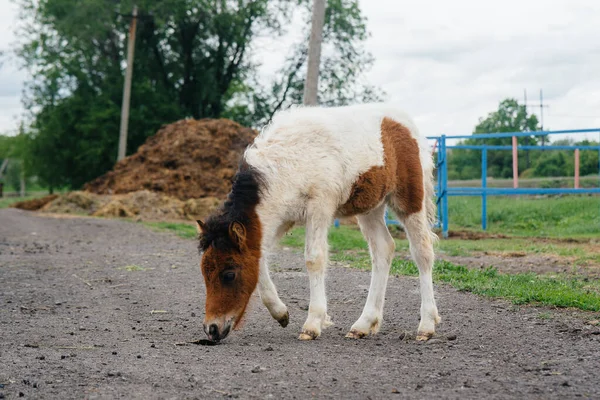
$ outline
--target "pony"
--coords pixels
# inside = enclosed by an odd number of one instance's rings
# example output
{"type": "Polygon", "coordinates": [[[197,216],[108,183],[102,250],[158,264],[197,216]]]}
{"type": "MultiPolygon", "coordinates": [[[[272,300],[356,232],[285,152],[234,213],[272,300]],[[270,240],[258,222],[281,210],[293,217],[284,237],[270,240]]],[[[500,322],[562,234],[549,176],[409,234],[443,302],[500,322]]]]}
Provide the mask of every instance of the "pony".
{"type": "Polygon", "coordinates": [[[289,314],[270,277],[267,256],[275,247],[283,235],[296,223],[303,223],[306,227],[304,258],[310,284],[310,300],[307,318],[299,336],[300,340],[315,340],[332,322],[327,310],[325,272],[328,261],[328,231],[336,218],[356,216],[361,231],[368,243],[372,262],[370,287],[363,311],[346,336],[350,338],[361,338],[378,332],[382,324],[384,301],[390,266],[395,253],[395,243],[386,226],[385,217],[386,205],[392,209],[403,226],[409,241],[411,255],[419,269],[421,304],[417,340],[427,340],[434,334],[436,325],[440,320],[434,296],[432,273],[434,258],[433,244],[437,237],[432,231],[435,215],[433,176],[434,165],[425,137],[420,135],[414,123],[406,113],[386,104],[361,105],[325,108],[317,107],[298,107],[278,112],[244,153],[225,204],[204,222],[197,221],[200,236],[201,268],[206,287],[205,332],[211,341],[220,341],[239,325],[251,296],[257,286],[262,302],[276,321],[284,328],[289,324],[289,314]]]}

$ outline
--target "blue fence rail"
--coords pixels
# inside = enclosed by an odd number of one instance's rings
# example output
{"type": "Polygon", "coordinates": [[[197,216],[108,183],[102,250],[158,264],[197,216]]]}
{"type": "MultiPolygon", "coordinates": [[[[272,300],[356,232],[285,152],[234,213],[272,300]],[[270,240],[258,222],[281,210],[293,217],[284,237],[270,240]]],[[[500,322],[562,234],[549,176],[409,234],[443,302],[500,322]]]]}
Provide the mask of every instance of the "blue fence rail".
{"type": "MultiPolygon", "coordinates": [[[[487,156],[489,150],[513,150],[513,146],[491,145],[448,145],[446,141],[454,139],[483,139],[543,136],[562,134],[600,133],[600,128],[593,129],[525,132],[500,133],[451,136],[443,135],[431,138],[438,141],[437,179],[438,216],[442,230],[443,237],[448,237],[449,224],[448,197],[453,196],[482,196],[482,229],[487,230],[487,196],[494,196],[569,194],[582,194],[593,193],[600,194],[600,186],[596,188],[493,188],[487,187],[487,156]],[[448,149],[472,149],[481,151],[481,187],[448,187],[448,149]]],[[[545,146],[518,145],[515,150],[584,150],[599,151],[599,179],[600,177],[600,146],[579,145],[567,146],[562,145],[558,146],[545,146]]]]}
{"type": "MultiPolygon", "coordinates": [[[[449,145],[448,140],[465,139],[485,139],[542,136],[561,134],[600,133],[600,128],[593,129],[523,132],[496,133],[450,136],[443,135],[435,137],[428,137],[428,139],[437,141],[437,178],[436,191],[438,211],[438,227],[441,227],[443,237],[448,238],[449,224],[448,197],[453,196],[482,196],[482,229],[487,230],[487,196],[541,195],[572,194],[600,194],[600,146],[580,145],[565,146],[561,145],[554,146],[518,145],[516,150],[582,150],[599,151],[599,188],[491,188],[487,186],[487,158],[489,150],[513,150],[513,146],[507,145],[449,145]],[[448,149],[469,149],[481,151],[481,187],[448,187],[448,149]]],[[[398,222],[386,215],[386,224],[398,224],[398,222]]]]}

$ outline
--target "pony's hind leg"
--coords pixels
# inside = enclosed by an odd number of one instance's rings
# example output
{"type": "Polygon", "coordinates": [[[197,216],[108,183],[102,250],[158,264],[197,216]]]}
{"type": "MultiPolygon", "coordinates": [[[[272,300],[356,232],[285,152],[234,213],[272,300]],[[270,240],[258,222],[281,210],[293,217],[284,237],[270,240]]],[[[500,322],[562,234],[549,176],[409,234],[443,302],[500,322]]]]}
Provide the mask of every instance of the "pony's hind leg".
{"type": "Polygon", "coordinates": [[[368,335],[377,333],[383,320],[383,308],[390,266],[392,261],[395,249],[395,243],[389,232],[385,223],[385,203],[367,214],[358,216],[358,223],[363,234],[368,242],[371,255],[372,263],[371,281],[367,300],[360,318],[353,324],[350,331],[346,336],[349,338],[361,338],[368,335]]]}
{"type": "Polygon", "coordinates": [[[403,225],[410,244],[410,251],[413,259],[417,265],[419,273],[421,300],[421,318],[416,339],[422,341],[427,340],[432,337],[435,332],[435,327],[441,320],[439,315],[434,297],[432,278],[432,274],[434,259],[433,243],[435,237],[429,225],[425,209],[409,215],[404,215],[401,211],[397,213],[403,225]]]}
{"type": "Polygon", "coordinates": [[[325,269],[328,262],[328,249],[327,238],[328,230],[333,220],[333,212],[327,212],[327,208],[321,203],[311,202],[308,206],[307,210],[306,231],[305,256],[305,261],[310,283],[310,300],[307,320],[304,324],[299,339],[302,340],[313,340],[320,336],[321,330],[331,325],[332,323],[330,318],[327,314],[327,306],[325,290],[325,269]]]}

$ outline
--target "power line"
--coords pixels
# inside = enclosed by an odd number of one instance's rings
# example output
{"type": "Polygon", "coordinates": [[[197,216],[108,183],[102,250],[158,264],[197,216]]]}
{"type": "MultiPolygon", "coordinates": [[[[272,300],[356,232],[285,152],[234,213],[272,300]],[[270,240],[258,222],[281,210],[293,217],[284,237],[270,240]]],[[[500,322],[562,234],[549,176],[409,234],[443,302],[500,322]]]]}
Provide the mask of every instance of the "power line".
{"type": "MultiPolygon", "coordinates": [[[[533,108],[539,108],[540,110],[540,123],[541,121],[540,130],[543,131],[544,129],[544,108],[549,108],[549,105],[543,103],[543,91],[544,90],[540,89],[540,100],[539,104],[534,104],[536,103],[529,105],[529,106],[533,108]]],[[[527,109],[528,105],[527,101],[527,93],[525,88],[524,91],[524,103],[526,116],[527,118],[527,109]]],[[[541,136],[542,140],[542,146],[545,145],[545,141],[546,137],[545,136],[541,136]]]]}
{"type": "Polygon", "coordinates": [[[553,117],[554,118],[583,118],[596,119],[600,119],[600,115],[593,116],[591,115],[578,115],[558,114],[550,114],[549,116],[553,117]]]}

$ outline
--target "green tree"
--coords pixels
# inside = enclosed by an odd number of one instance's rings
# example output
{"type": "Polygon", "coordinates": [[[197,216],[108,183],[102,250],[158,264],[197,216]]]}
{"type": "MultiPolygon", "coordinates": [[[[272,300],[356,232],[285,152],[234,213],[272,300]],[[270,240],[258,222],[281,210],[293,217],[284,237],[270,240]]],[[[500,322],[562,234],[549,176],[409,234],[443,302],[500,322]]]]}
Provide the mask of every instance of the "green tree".
{"type": "MultiPolygon", "coordinates": [[[[310,0],[137,0],[140,13],[136,43],[128,143],[129,154],[163,124],[182,118],[230,117],[252,127],[268,121],[275,110],[300,102],[306,59],[306,44],[303,40],[292,47],[285,63],[271,82],[259,82],[256,42],[261,38],[276,40],[284,35],[293,15],[301,13],[308,22],[310,0]]],[[[20,43],[18,53],[33,77],[27,86],[26,106],[31,111],[31,155],[35,160],[35,172],[47,185],[77,187],[111,168],[116,157],[127,31],[133,0],[17,0],[21,7],[21,18],[24,28],[19,33],[20,43]]],[[[324,32],[323,73],[320,80],[321,104],[341,104],[379,99],[380,94],[377,89],[362,83],[361,77],[373,60],[363,47],[367,34],[365,22],[356,0],[328,0],[324,32]]]]}
{"type": "MultiPolygon", "coordinates": [[[[574,150],[559,150],[543,151],[536,159],[532,167],[534,176],[543,177],[561,177],[574,175],[574,150]]],[[[598,150],[580,150],[580,176],[600,173],[598,163],[598,150]]],[[[576,146],[574,145],[597,146],[597,142],[586,140],[577,142],[572,139],[562,139],[554,142],[553,145],[576,146]]]]}
{"type": "MultiPolygon", "coordinates": [[[[511,132],[523,132],[539,130],[537,117],[533,114],[528,114],[525,106],[521,105],[514,99],[504,99],[499,105],[497,110],[488,114],[487,118],[481,118],[474,130],[475,134],[511,132]]],[[[449,177],[456,179],[474,179],[481,176],[481,151],[456,149],[449,154],[449,177]]],[[[488,151],[488,175],[498,178],[507,178],[512,177],[512,152],[504,150],[488,151]]],[[[462,142],[463,144],[474,145],[484,144],[491,145],[512,145],[512,138],[491,138],[489,139],[468,139],[462,142]]],[[[519,157],[519,168],[521,172],[531,166],[530,152],[526,151],[524,155],[519,157]]],[[[539,142],[539,137],[531,136],[518,138],[518,145],[533,145],[539,142]]]]}

